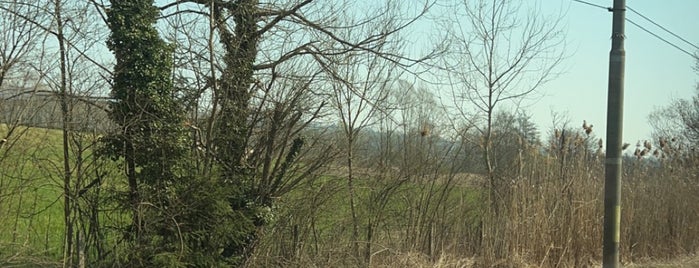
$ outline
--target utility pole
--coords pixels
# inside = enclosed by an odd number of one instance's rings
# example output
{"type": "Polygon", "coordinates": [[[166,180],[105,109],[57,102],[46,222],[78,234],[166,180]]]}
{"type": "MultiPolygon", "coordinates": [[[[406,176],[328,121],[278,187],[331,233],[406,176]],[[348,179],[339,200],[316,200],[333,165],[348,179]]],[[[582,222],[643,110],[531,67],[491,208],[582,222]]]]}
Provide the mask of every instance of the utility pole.
{"type": "Polygon", "coordinates": [[[603,268],[620,268],[619,259],[620,227],[621,211],[620,203],[622,162],[621,149],[622,143],[624,76],[625,54],[624,46],[625,30],[625,0],[614,0],[613,8],[608,9],[613,12],[612,41],[609,62],[607,118],[607,138],[605,166],[604,211],[603,250],[603,268]]]}

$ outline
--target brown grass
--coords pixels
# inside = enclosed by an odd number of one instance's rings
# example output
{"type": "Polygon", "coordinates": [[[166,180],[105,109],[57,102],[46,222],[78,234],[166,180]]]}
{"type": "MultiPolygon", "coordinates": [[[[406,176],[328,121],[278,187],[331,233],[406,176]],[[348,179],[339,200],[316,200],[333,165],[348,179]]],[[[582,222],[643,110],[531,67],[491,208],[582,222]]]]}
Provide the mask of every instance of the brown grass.
{"type": "MultiPolygon", "coordinates": [[[[341,167],[334,170],[335,178],[325,184],[338,184],[337,191],[303,194],[299,201],[290,203],[294,209],[288,222],[274,226],[258,250],[253,267],[281,266],[286,267],[375,267],[598,267],[601,256],[603,211],[604,159],[599,153],[585,148],[596,148],[597,140],[589,136],[581,142],[560,141],[544,155],[536,148],[526,148],[508,162],[500,163],[503,168],[496,173],[496,203],[490,203],[483,197],[491,191],[483,176],[424,171],[394,192],[386,193],[386,206],[376,206],[376,195],[381,193],[391,176],[405,176],[399,171],[378,180],[377,173],[366,167],[358,189],[362,244],[371,243],[371,257],[368,261],[349,252],[351,223],[348,219],[343,195],[341,167]],[[367,225],[372,222],[371,240],[367,240],[367,225]],[[311,196],[326,201],[322,203],[308,201],[311,196]]],[[[632,267],[699,267],[698,258],[692,256],[699,248],[699,157],[677,154],[663,159],[654,159],[650,156],[625,161],[622,186],[622,201],[621,260],[632,267]]],[[[428,169],[436,166],[428,161],[424,166],[411,166],[411,170],[428,169]]]]}
{"type": "Polygon", "coordinates": [[[635,264],[629,264],[625,267],[634,268],[694,268],[699,267],[699,257],[695,254],[692,256],[683,257],[672,260],[660,261],[648,261],[642,262],[635,264]]]}

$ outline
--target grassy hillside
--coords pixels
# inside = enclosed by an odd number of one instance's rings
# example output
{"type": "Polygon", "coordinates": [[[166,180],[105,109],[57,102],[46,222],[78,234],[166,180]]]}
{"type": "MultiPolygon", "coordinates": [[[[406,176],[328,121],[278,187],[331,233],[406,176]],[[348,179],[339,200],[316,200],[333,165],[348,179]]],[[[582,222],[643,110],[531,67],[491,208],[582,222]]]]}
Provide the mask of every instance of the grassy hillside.
{"type": "MultiPolygon", "coordinates": [[[[52,258],[60,258],[63,237],[62,202],[62,188],[60,174],[60,170],[62,158],[61,143],[61,132],[57,130],[34,128],[17,127],[0,150],[0,254],[5,258],[19,254],[19,256],[27,255],[48,256],[52,258]]],[[[0,125],[0,136],[6,137],[9,129],[6,125],[0,125]]]]}
{"type": "MultiPolygon", "coordinates": [[[[11,263],[26,259],[32,262],[53,262],[62,260],[65,228],[64,209],[64,172],[62,132],[60,130],[18,126],[12,129],[6,125],[0,125],[0,137],[8,137],[6,142],[0,148],[0,264],[4,262],[11,263]]],[[[71,170],[71,193],[77,193],[96,177],[116,168],[113,162],[108,166],[99,166],[110,162],[96,162],[93,153],[98,136],[90,133],[73,133],[70,137],[69,163],[71,170]],[[95,173],[99,169],[101,173],[95,173]]],[[[91,208],[87,205],[92,193],[71,196],[76,207],[70,220],[77,222],[78,218],[88,214],[91,208]]],[[[109,187],[114,186],[115,182],[110,182],[109,187]]],[[[105,217],[109,214],[104,212],[101,217],[105,217]]]]}
{"type": "MultiPolygon", "coordinates": [[[[252,267],[290,266],[299,267],[349,267],[359,262],[350,250],[353,225],[358,224],[361,256],[367,256],[372,267],[481,267],[476,257],[487,245],[481,242],[487,213],[485,183],[482,175],[420,170],[431,165],[415,166],[412,172],[390,169],[359,168],[356,174],[355,193],[358,223],[352,220],[345,167],[328,167],[320,176],[301,185],[287,195],[278,197],[273,208],[264,214],[269,226],[258,231],[260,239],[248,264],[252,267]]],[[[553,156],[536,155],[527,156],[518,170],[518,177],[508,183],[506,210],[496,219],[504,228],[511,256],[504,262],[513,267],[582,267],[596,264],[600,257],[602,208],[603,167],[598,159],[584,160],[572,154],[563,162],[553,156]]],[[[0,149],[0,266],[31,263],[43,267],[61,262],[64,230],[62,188],[62,134],[56,130],[19,127],[0,149]]],[[[694,254],[699,246],[699,200],[696,167],[693,163],[665,161],[659,167],[640,160],[628,160],[624,172],[622,219],[622,259],[633,267],[695,267],[697,258],[680,257],[694,254]]],[[[109,195],[101,195],[99,222],[104,229],[98,239],[105,245],[112,245],[117,238],[114,231],[124,222],[109,211],[109,195]]],[[[90,163],[92,148],[84,146],[95,141],[95,136],[81,134],[74,142],[72,156],[84,155],[83,171],[77,170],[75,157],[70,158],[76,174],[95,169],[90,163]]],[[[106,179],[101,188],[104,193],[115,192],[120,182],[106,179]]],[[[8,127],[0,125],[0,136],[7,136],[8,127]]],[[[110,162],[103,170],[116,170],[116,164],[110,162]]]]}

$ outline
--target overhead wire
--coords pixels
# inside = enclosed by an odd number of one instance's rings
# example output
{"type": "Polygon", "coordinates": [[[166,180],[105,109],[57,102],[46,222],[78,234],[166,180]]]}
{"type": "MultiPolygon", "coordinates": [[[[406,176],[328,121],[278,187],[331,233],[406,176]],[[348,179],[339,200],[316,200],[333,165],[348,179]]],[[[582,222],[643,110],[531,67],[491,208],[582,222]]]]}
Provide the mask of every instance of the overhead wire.
{"type": "Polygon", "coordinates": [[[645,16],[639,12],[627,5],[626,7],[631,11],[636,14],[663,30],[669,33],[675,37],[681,40],[699,50],[699,46],[698,46],[687,40],[676,34],[664,27],[655,22],[651,19],[645,16]]]}
{"type": "Polygon", "coordinates": [[[679,50],[696,59],[699,60],[699,58],[695,55],[665,39],[649,30],[640,25],[633,21],[627,18],[625,20],[651,35],[655,37],[669,45],[679,50]]]}
{"type": "MultiPolygon", "coordinates": [[[[698,56],[692,53],[669,41],[657,34],[635,22],[628,18],[625,18],[625,20],[649,34],[655,37],[669,45],[694,58],[699,60],[698,56]]],[[[696,45],[659,24],[627,5],[626,8],[648,21],[654,25],[667,32],[673,36],[699,50],[699,46],[696,45]]],[[[613,9],[606,7],[585,1],[579,0],[572,0],[572,1],[611,11],[613,9]]]]}
{"type": "Polygon", "coordinates": [[[606,7],[592,3],[580,0],[572,0],[572,1],[580,3],[589,5],[595,7],[601,8],[604,9],[608,9],[608,7],[606,7]]]}

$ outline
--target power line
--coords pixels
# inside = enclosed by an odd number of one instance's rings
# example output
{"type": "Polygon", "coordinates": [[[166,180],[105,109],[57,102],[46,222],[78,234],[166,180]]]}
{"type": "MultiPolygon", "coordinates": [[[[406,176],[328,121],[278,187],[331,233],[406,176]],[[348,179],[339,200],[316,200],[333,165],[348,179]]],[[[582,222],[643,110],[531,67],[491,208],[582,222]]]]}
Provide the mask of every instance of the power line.
{"type": "Polygon", "coordinates": [[[640,25],[633,21],[627,18],[625,20],[651,35],[657,38],[671,46],[685,53],[695,59],[699,60],[699,58],[693,54],[684,49],[683,49],[669,41],[656,34],[640,25]]]}
{"type": "Polygon", "coordinates": [[[631,11],[636,14],[650,22],[654,25],[660,28],[669,33],[675,37],[681,40],[699,50],[699,46],[696,45],[692,43],[678,35],[669,30],[650,19],[634,9],[627,5],[626,7],[631,11]]]}
{"type": "MultiPolygon", "coordinates": [[[[625,17],[625,20],[644,31],[671,46],[690,56],[695,59],[699,60],[698,56],[692,53],[665,39],[646,28],[635,22],[625,17]]],[[[625,7],[632,11],[634,13],[645,19],[650,22],[654,25],[660,28],[686,43],[699,50],[699,46],[695,45],[687,40],[676,34],[645,16],[639,12],[626,5],[625,7]]],[[[611,8],[580,0],[572,0],[572,1],[611,11],[611,8]]]]}
{"type": "Polygon", "coordinates": [[[572,0],[572,1],[580,3],[589,5],[595,7],[601,8],[607,10],[610,8],[606,7],[592,3],[584,1],[578,0],[572,0]]]}

